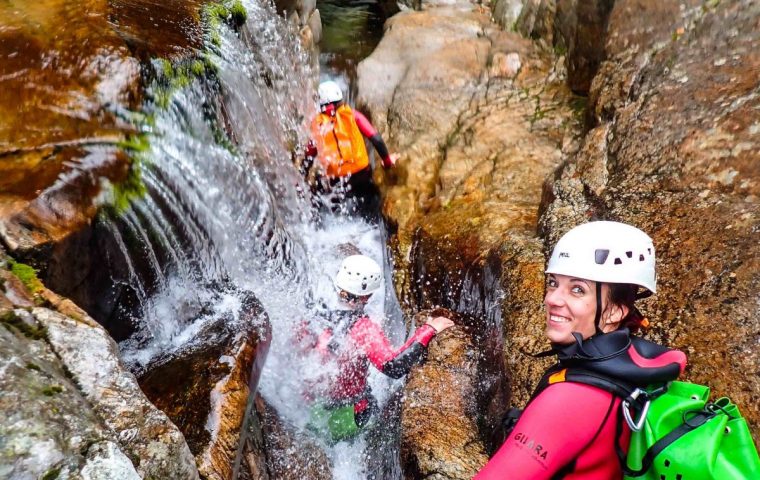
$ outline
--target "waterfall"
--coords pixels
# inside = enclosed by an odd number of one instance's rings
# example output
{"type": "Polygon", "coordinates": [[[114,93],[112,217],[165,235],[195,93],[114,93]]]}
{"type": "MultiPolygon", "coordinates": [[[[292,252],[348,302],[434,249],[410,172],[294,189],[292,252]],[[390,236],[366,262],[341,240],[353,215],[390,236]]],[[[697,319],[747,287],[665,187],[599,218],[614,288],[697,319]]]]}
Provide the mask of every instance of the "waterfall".
{"type": "MultiPolygon", "coordinates": [[[[123,358],[132,370],[140,374],[157,357],[180,353],[189,347],[206,325],[221,318],[236,320],[241,304],[237,292],[252,291],[264,307],[272,324],[273,337],[260,385],[262,395],[281,417],[304,435],[308,408],[302,398],[303,383],[318,366],[291,351],[289,339],[294,322],[310,317],[310,304],[319,299],[330,303],[335,297],[331,279],[343,256],[336,247],[349,243],[386,266],[383,229],[358,219],[327,215],[319,225],[312,222],[311,203],[302,193],[309,189],[292,164],[293,147],[305,143],[310,119],[316,113],[313,96],[316,74],[296,35],[268,2],[245,0],[249,19],[239,33],[222,25],[219,45],[211,47],[210,61],[216,66],[213,82],[199,76],[172,94],[165,107],[147,106],[154,120],[142,128],[149,146],[140,172],[146,195],[132,201],[124,212],[100,220],[124,266],[121,279],[114,273],[114,282],[127,286],[132,292],[118,309],[123,321],[133,322],[131,333],[119,343],[123,358]]],[[[368,452],[368,438],[364,433],[354,442],[323,446],[332,460],[334,479],[400,478],[396,441],[379,452],[368,452]],[[369,458],[387,456],[382,473],[372,473],[369,458]]],[[[382,323],[393,344],[403,343],[406,333],[388,274],[381,294],[374,294],[367,312],[382,323]]],[[[369,381],[382,406],[401,384],[373,371],[369,381]]]]}

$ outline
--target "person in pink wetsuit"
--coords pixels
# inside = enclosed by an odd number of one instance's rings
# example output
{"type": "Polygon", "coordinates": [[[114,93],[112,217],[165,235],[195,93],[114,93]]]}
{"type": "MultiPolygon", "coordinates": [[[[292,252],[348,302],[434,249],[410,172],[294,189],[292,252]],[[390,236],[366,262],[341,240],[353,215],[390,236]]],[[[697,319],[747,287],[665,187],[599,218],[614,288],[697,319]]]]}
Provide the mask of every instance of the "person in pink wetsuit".
{"type": "Polygon", "coordinates": [[[569,368],[581,368],[637,386],[673,380],[683,372],[686,362],[685,354],[630,335],[648,322],[635,306],[635,300],[656,293],[655,252],[651,238],[637,228],[617,222],[598,221],[586,223],[572,229],[559,240],[548,263],[545,300],[546,318],[545,334],[552,344],[552,350],[544,353],[557,355],[558,362],[547,371],[538,387],[501,447],[474,479],[479,480],[526,480],[561,479],[606,480],[623,478],[621,459],[625,455],[631,431],[626,423],[620,421],[621,398],[607,390],[565,378],[569,368]]]}
{"type": "Polygon", "coordinates": [[[403,377],[416,365],[422,362],[429,343],[435,335],[453,326],[453,321],[444,317],[433,317],[416,329],[413,335],[400,347],[394,348],[378,323],[367,315],[364,310],[370,296],[381,287],[382,269],[372,258],[362,255],[352,255],[344,259],[334,279],[334,285],[342,308],[326,312],[323,318],[315,318],[309,323],[301,325],[293,339],[300,351],[316,351],[324,367],[324,375],[315,383],[309,385],[303,396],[314,405],[310,427],[335,442],[352,438],[360,432],[377,412],[377,403],[368,382],[369,370],[371,365],[385,375],[395,379],[403,377]]]}

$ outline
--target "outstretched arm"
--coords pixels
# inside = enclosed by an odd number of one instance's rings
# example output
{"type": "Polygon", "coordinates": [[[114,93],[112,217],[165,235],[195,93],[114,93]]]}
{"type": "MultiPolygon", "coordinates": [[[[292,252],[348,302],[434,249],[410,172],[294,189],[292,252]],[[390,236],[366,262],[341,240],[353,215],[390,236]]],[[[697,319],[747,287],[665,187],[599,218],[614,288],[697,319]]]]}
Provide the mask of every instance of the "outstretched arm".
{"type": "Polygon", "coordinates": [[[403,345],[397,349],[394,349],[380,327],[368,317],[364,317],[355,324],[350,333],[359,348],[363,351],[374,366],[383,373],[393,378],[399,378],[408,373],[412,366],[416,365],[422,357],[428,344],[436,333],[436,329],[430,325],[423,325],[417,329],[412,337],[403,345]]]}
{"type": "Polygon", "coordinates": [[[374,147],[377,151],[383,162],[383,166],[386,168],[392,167],[395,163],[396,156],[390,154],[386,145],[382,137],[366,117],[361,113],[354,109],[353,113],[358,127],[361,133],[370,140],[374,147]]]}

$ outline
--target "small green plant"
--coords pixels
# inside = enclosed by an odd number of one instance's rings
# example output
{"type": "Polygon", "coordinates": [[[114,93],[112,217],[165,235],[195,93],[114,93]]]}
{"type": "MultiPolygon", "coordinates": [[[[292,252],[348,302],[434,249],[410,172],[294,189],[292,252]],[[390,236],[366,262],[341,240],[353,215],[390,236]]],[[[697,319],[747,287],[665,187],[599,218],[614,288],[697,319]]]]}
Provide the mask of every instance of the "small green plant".
{"type": "Polygon", "coordinates": [[[52,385],[42,389],[42,393],[43,395],[51,397],[64,391],[63,387],[59,385],[52,385]]]}
{"type": "Polygon", "coordinates": [[[135,199],[143,197],[147,192],[147,188],[144,182],[142,174],[144,166],[148,163],[148,153],[150,149],[150,145],[149,140],[146,134],[137,134],[129,136],[124,140],[116,145],[126,152],[131,161],[129,167],[126,178],[120,182],[112,185],[111,198],[107,210],[112,214],[118,216],[124,213],[135,199]]]}
{"type": "Polygon", "coordinates": [[[30,370],[39,371],[41,371],[40,367],[34,363],[30,362],[27,362],[26,364],[26,368],[30,370]]]}
{"type": "Polygon", "coordinates": [[[4,325],[6,329],[12,332],[14,330],[18,331],[26,337],[35,340],[40,340],[46,338],[47,334],[47,329],[43,326],[38,326],[30,325],[24,321],[12,311],[0,317],[0,322],[4,325]]]}
{"type": "Polygon", "coordinates": [[[244,24],[247,19],[247,12],[241,1],[242,0],[235,0],[231,6],[230,9],[231,20],[236,27],[240,27],[244,24]]]}
{"type": "Polygon", "coordinates": [[[37,270],[29,265],[9,259],[9,265],[12,273],[23,283],[30,293],[34,294],[38,293],[44,289],[44,286],[37,276],[37,270]]]}
{"type": "Polygon", "coordinates": [[[60,466],[59,468],[55,468],[50,470],[44,474],[41,478],[41,480],[54,480],[58,478],[61,470],[60,466]]]}

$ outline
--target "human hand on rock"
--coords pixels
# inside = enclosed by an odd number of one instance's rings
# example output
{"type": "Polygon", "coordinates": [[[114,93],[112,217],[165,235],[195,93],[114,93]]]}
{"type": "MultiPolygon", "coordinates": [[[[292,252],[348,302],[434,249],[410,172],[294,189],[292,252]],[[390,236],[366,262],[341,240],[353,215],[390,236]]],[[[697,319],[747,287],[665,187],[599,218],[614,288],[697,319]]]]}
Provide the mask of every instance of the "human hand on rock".
{"type": "Polygon", "coordinates": [[[390,154],[389,157],[386,167],[395,167],[395,166],[398,161],[401,155],[393,153],[395,154],[390,154]]]}
{"type": "Polygon", "coordinates": [[[455,325],[453,321],[446,317],[441,316],[437,316],[428,320],[425,324],[432,326],[436,331],[436,333],[439,333],[446,329],[451,327],[455,325]]]}

